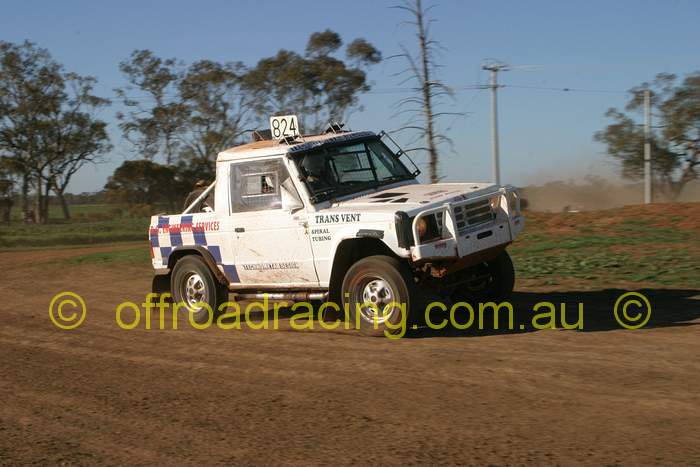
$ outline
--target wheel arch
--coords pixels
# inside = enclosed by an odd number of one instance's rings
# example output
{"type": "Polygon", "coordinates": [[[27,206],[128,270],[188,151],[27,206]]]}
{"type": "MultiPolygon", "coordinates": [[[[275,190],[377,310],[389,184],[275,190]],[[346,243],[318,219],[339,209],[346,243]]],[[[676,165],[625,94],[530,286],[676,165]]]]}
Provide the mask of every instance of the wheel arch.
{"type": "Polygon", "coordinates": [[[378,238],[364,237],[355,237],[353,238],[346,238],[339,242],[334,252],[331,272],[329,280],[329,296],[333,302],[339,303],[339,299],[338,292],[342,285],[343,280],[347,271],[352,264],[365,257],[376,255],[384,255],[393,257],[399,260],[406,260],[397,255],[391,248],[378,238]]]}
{"type": "Polygon", "coordinates": [[[169,275],[171,274],[176,263],[181,259],[187,256],[196,255],[201,257],[214,275],[217,281],[223,285],[229,286],[229,281],[218,267],[216,262],[210,252],[206,248],[199,246],[188,246],[184,247],[176,247],[171,253],[168,258],[168,265],[169,275]]]}

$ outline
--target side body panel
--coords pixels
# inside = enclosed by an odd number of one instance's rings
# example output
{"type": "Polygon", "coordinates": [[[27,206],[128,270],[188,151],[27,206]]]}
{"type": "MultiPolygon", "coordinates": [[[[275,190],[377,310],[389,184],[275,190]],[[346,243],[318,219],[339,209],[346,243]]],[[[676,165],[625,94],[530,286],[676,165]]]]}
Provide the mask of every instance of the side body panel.
{"type": "Polygon", "coordinates": [[[385,213],[377,212],[368,212],[323,210],[309,214],[309,228],[314,256],[320,285],[324,287],[328,287],[333,266],[333,261],[338,248],[343,240],[366,237],[377,238],[399,256],[407,256],[409,252],[398,247],[393,219],[389,220],[390,216],[385,213]]]}
{"type": "Polygon", "coordinates": [[[220,218],[215,212],[210,213],[198,213],[183,215],[161,215],[152,217],[149,233],[153,268],[161,270],[167,268],[169,258],[174,250],[196,246],[206,249],[214,260],[218,268],[231,284],[240,282],[235,262],[235,257],[230,244],[226,239],[231,228],[229,220],[220,218]]]}

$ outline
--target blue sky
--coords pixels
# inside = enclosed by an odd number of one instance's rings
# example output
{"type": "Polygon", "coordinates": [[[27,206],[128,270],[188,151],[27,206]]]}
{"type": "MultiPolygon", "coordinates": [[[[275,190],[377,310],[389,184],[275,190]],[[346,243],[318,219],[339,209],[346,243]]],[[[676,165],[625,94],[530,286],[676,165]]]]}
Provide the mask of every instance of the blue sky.
{"type": "MultiPolygon", "coordinates": [[[[604,113],[610,106],[624,106],[625,91],[663,71],[683,75],[700,69],[700,36],[697,31],[700,3],[694,0],[542,1],[473,1],[437,0],[431,14],[436,21],[432,34],[445,48],[438,60],[443,65],[438,78],[455,87],[487,82],[489,76],[479,68],[484,58],[495,58],[517,66],[499,77],[504,85],[587,89],[613,92],[561,92],[519,87],[504,87],[499,94],[502,182],[521,184],[596,174],[614,178],[617,170],[602,153],[603,148],[592,141],[592,134],[606,124],[604,113]]],[[[0,19],[0,40],[17,41],[28,39],[48,49],[69,70],[98,77],[100,94],[107,96],[124,83],[116,65],[135,49],[147,48],[164,57],[176,57],[188,62],[204,58],[222,61],[241,61],[250,66],[281,48],[302,51],[309,33],[327,28],[338,31],[347,43],[356,37],[366,37],[387,56],[398,53],[400,43],[413,48],[412,30],[397,23],[407,18],[391,8],[397,1],[355,0],[344,2],[312,1],[128,1],[112,2],[80,1],[50,2],[5,0],[0,19]]],[[[489,90],[459,90],[451,109],[469,114],[452,122],[448,134],[455,142],[455,155],[445,149],[440,167],[447,180],[489,180],[491,176],[489,90]]],[[[401,123],[391,119],[391,106],[401,95],[381,91],[398,88],[398,79],[392,75],[402,67],[399,61],[388,61],[372,69],[369,78],[376,92],[362,97],[363,111],[354,113],[348,123],[352,129],[392,129],[401,123]]],[[[133,157],[114,124],[110,130],[115,149],[104,164],[83,169],[69,189],[73,192],[100,190],[109,174],[127,157],[133,157]]],[[[116,106],[101,115],[112,124],[116,106]]]]}

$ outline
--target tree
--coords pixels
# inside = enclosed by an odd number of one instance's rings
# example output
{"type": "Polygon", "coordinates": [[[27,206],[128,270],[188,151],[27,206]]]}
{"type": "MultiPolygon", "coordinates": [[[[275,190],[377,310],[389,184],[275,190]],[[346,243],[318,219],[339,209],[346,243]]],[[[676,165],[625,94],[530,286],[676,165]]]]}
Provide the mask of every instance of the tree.
{"type": "Polygon", "coordinates": [[[22,203],[21,208],[24,218],[29,210],[29,177],[22,169],[22,168],[13,157],[8,156],[4,157],[0,157],[0,178],[6,182],[2,185],[7,188],[12,187],[6,194],[8,194],[14,198],[16,194],[15,190],[18,185],[21,185],[21,191],[20,198],[22,203]]]}
{"type": "Polygon", "coordinates": [[[275,56],[262,59],[243,78],[243,89],[251,93],[251,102],[260,125],[271,115],[293,113],[298,115],[303,130],[308,133],[320,132],[330,121],[344,121],[350,111],[358,105],[359,95],[371,89],[365,73],[368,66],[381,62],[381,53],[365,39],[356,39],[347,46],[345,51],[347,62],[334,56],[343,45],[341,37],[335,32],[328,29],[321,32],[314,33],[310,36],[303,56],[295,52],[282,49],[275,56]]]}
{"type": "Polygon", "coordinates": [[[161,59],[148,50],[135,50],[127,60],[120,63],[120,69],[130,84],[116,91],[129,111],[118,114],[121,131],[142,158],[153,160],[160,156],[167,166],[174,167],[179,178],[190,183],[200,179],[213,179],[216,154],[238,143],[249,128],[254,115],[262,122],[270,115],[286,112],[299,113],[302,120],[308,115],[313,120],[308,129],[317,130],[323,127],[332,119],[342,119],[348,110],[357,104],[358,93],[369,89],[363,68],[381,59],[381,54],[363,38],[353,41],[346,50],[348,64],[332,56],[343,44],[337,33],[327,30],[310,36],[304,57],[282,49],[276,56],[261,60],[254,69],[248,70],[239,62],[220,63],[209,60],[200,60],[188,66],[175,59],[161,59]]]}
{"type": "Polygon", "coordinates": [[[8,165],[9,159],[2,158],[4,159],[0,159],[0,198],[12,198],[15,194],[15,181],[13,176],[13,172],[8,165]]]}
{"type": "Polygon", "coordinates": [[[50,108],[56,108],[60,90],[60,67],[51,57],[47,50],[38,48],[28,41],[20,45],[7,42],[0,42],[0,149],[3,157],[8,159],[6,165],[21,178],[22,211],[26,214],[30,209],[29,193],[33,186],[37,187],[37,201],[41,206],[42,184],[35,177],[34,170],[41,159],[38,134],[40,120],[50,108]]]}
{"type": "Polygon", "coordinates": [[[197,168],[200,172],[198,178],[213,178],[215,158],[219,152],[234,145],[246,131],[249,114],[249,105],[247,96],[241,91],[241,84],[244,67],[239,63],[228,63],[222,64],[207,60],[201,60],[191,65],[180,82],[178,88],[185,111],[183,130],[180,137],[181,141],[180,164],[190,168],[197,168]]]}
{"type": "Polygon", "coordinates": [[[198,178],[209,178],[213,176],[215,156],[222,150],[233,145],[246,130],[249,107],[246,95],[240,90],[244,66],[239,63],[219,63],[208,60],[199,60],[188,67],[175,59],[161,59],[148,50],[137,50],[132,53],[129,59],[122,62],[119,67],[129,82],[128,88],[116,90],[130,112],[118,114],[121,129],[126,139],[131,142],[141,157],[151,160],[161,155],[166,165],[185,168],[189,174],[193,167],[203,171],[198,178]],[[137,90],[146,95],[132,95],[137,90]]]}
{"type": "Polygon", "coordinates": [[[251,101],[255,112],[260,122],[264,121],[266,115],[275,115],[289,113],[300,113],[303,120],[305,107],[306,95],[309,91],[306,82],[307,71],[305,59],[293,51],[281,50],[275,56],[262,59],[244,76],[244,87],[251,95],[251,101]]]}
{"type": "MultiPolygon", "coordinates": [[[[644,92],[650,89],[652,111],[655,121],[651,139],[654,183],[657,189],[673,200],[677,199],[686,185],[691,181],[698,178],[698,168],[700,164],[700,71],[687,76],[681,83],[677,83],[677,76],[670,74],[660,74],[650,83],[643,83],[629,91],[630,97],[624,109],[628,112],[643,113],[644,92]]],[[[644,130],[630,115],[611,107],[605,115],[615,121],[603,130],[595,134],[594,139],[606,145],[607,154],[620,162],[623,177],[634,180],[642,179],[644,174],[644,130]]]]}
{"type": "MultiPolygon", "coordinates": [[[[96,79],[65,72],[62,66],[53,60],[48,51],[28,42],[19,45],[7,42],[0,42],[0,154],[10,161],[5,165],[20,176],[22,188],[22,207],[25,214],[29,209],[29,192],[33,188],[35,202],[34,213],[36,222],[43,223],[48,220],[48,204],[50,192],[56,193],[61,200],[72,175],[87,162],[94,161],[110,148],[105,128],[106,124],[94,117],[94,112],[110,102],[91,94],[96,79]]],[[[67,207],[64,202],[64,213],[68,216],[67,207]]]]}
{"type": "Polygon", "coordinates": [[[12,173],[8,171],[5,163],[6,159],[0,159],[0,222],[9,225],[11,214],[11,209],[14,203],[13,199],[15,194],[14,189],[14,181],[12,177],[12,173]]]}
{"type": "Polygon", "coordinates": [[[151,206],[161,203],[168,203],[172,208],[179,199],[179,191],[180,185],[177,180],[174,167],[159,164],[152,161],[143,159],[144,160],[127,160],[110,176],[105,186],[107,196],[110,201],[134,205],[138,204],[151,206]]]}
{"type": "Polygon", "coordinates": [[[413,148],[406,151],[424,151],[428,153],[429,176],[431,183],[437,183],[440,179],[438,146],[442,143],[452,144],[451,140],[437,130],[437,120],[443,116],[461,114],[452,112],[437,112],[436,108],[441,104],[444,97],[453,97],[453,91],[435,78],[437,66],[435,61],[436,49],[440,47],[439,43],[431,38],[430,27],[434,20],[429,19],[427,15],[431,7],[423,8],[421,0],[406,0],[402,4],[392,7],[406,12],[411,16],[411,20],[402,22],[415,28],[418,45],[418,53],[411,53],[405,46],[401,45],[402,53],[392,57],[404,58],[408,67],[396,75],[404,77],[400,85],[412,82],[414,95],[397,101],[395,116],[408,115],[407,121],[397,131],[412,130],[415,136],[408,145],[424,140],[425,146],[413,148]]]}
{"type": "Polygon", "coordinates": [[[68,91],[62,107],[47,114],[47,123],[46,130],[42,135],[43,148],[48,160],[47,171],[42,173],[42,178],[51,188],[58,198],[65,218],[70,219],[70,213],[65,197],[65,192],[72,178],[85,164],[99,161],[101,157],[112,148],[106,130],[107,124],[94,116],[95,112],[108,105],[111,101],[93,95],[92,91],[96,80],[91,77],[83,77],[73,73],[67,73],[64,78],[68,91]]]}
{"type": "Polygon", "coordinates": [[[177,91],[178,84],[182,78],[182,63],[173,58],[165,60],[157,57],[149,50],[135,50],[128,59],[121,62],[118,69],[126,76],[129,85],[125,88],[118,88],[114,90],[129,110],[126,114],[120,111],[117,115],[124,138],[131,143],[141,157],[152,159],[160,154],[164,155],[165,163],[169,165],[175,162],[179,147],[178,142],[178,135],[182,130],[185,110],[177,91]],[[130,95],[136,89],[146,95],[134,96],[130,95]]]}

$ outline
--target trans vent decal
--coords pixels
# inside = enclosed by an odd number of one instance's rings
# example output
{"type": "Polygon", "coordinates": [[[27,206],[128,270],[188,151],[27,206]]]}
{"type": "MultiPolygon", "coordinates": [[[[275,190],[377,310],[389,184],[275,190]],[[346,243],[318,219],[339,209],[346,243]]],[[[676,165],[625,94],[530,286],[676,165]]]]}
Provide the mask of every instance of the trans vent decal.
{"type": "Polygon", "coordinates": [[[315,215],[315,224],[326,224],[349,223],[353,223],[360,222],[361,217],[361,213],[354,213],[350,214],[323,214],[315,215]]]}

